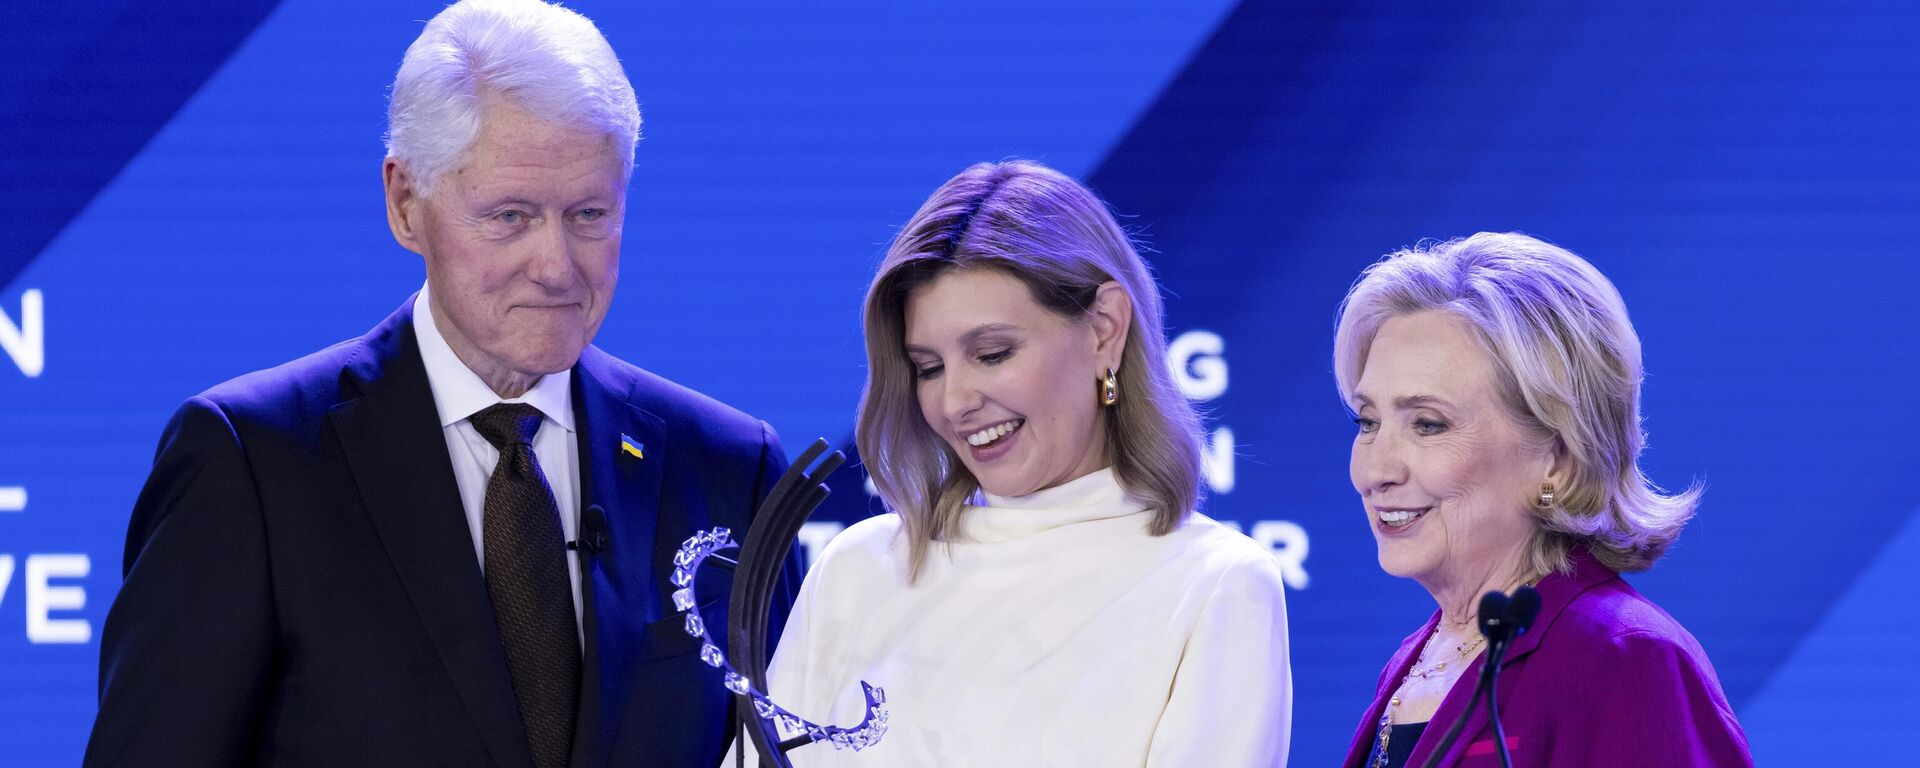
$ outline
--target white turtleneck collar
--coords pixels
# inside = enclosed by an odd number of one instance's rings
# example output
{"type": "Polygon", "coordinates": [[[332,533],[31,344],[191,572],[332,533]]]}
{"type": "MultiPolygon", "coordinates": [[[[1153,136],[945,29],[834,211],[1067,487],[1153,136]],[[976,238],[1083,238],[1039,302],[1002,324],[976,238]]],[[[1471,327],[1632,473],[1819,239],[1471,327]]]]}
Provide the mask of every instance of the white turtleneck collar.
{"type": "Polygon", "coordinates": [[[1145,503],[1127,494],[1110,467],[1057,486],[1018,497],[1005,497],[983,492],[984,505],[970,505],[963,511],[956,540],[960,542],[987,543],[1012,540],[1071,524],[1137,515],[1148,511],[1145,503]]]}

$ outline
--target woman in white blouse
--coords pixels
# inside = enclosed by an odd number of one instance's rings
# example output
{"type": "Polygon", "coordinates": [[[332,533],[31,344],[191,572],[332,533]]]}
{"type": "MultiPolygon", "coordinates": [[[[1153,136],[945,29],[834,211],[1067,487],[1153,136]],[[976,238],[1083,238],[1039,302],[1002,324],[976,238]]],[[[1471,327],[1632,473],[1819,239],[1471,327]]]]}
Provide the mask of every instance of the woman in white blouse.
{"type": "Polygon", "coordinates": [[[1291,692],[1282,579],[1270,554],[1242,535],[1192,511],[1200,496],[1199,420],[1166,369],[1160,296],[1146,266],[1103,202],[1074,180],[1033,162],[973,165],[938,189],[895,238],[871,286],[864,313],[869,373],[856,431],[860,455],[891,513],[857,523],[831,542],[810,572],[771,665],[772,699],[815,722],[852,725],[865,715],[859,680],[885,687],[890,718],[884,739],[861,752],[816,743],[788,753],[796,766],[1281,766],[1288,750],[1291,692]]]}

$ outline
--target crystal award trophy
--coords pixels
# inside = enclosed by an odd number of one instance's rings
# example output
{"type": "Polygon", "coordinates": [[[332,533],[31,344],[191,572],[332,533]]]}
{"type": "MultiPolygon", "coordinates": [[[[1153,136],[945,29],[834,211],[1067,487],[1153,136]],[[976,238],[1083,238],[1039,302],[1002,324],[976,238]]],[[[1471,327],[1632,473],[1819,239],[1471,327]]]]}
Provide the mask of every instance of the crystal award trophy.
{"type": "Polygon", "coordinates": [[[721,682],[736,698],[737,718],[760,756],[760,768],[792,768],[786,752],[822,741],[838,749],[860,750],[878,743],[888,727],[884,690],[861,680],[867,710],[861,723],[847,727],[816,724],[795,714],[768,698],[766,675],[770,605],[783,564],[802,525],[830,492],[824,481],[846,460],[838,450],[823,457],[829,445],[820,438],[793,464],[760,505],[743,547],[726,527],[700,531],[683,543],[674,557],[673,600],[676,609],[685,614],[685,632],[702,640],[700,659],[721,673],[721,682]],[[733,660],[713,642],[693,594],[699,568],[710,559],[717,565],[735,569],[728,620],[728,640],[733,660]],[[718,553],[738,549],[738,561],[718,553]]]}

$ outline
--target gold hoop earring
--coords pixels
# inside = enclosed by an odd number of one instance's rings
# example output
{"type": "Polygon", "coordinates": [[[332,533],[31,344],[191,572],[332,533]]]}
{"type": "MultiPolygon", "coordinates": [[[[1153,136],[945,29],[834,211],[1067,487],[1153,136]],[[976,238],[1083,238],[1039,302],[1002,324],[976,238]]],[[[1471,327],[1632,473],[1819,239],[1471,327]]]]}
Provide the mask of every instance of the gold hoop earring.
{"type": "Polygon", "coordinates": [[[1119,384],[1116,371],[1110,367],[1105,369],[1105,373],[1100,382],[1101,391],[1100,395],[1102,406],[1110,408],[1115,406],[1119,399],[1119,384]]]}
{"type": "Polygon", "coordinates": [[[1552,510],[1555,506],[1555,491],[1552,485],[1544,483],[1538,497],[1535,501],[1536,508],[1543,510],[1552,510]]]}

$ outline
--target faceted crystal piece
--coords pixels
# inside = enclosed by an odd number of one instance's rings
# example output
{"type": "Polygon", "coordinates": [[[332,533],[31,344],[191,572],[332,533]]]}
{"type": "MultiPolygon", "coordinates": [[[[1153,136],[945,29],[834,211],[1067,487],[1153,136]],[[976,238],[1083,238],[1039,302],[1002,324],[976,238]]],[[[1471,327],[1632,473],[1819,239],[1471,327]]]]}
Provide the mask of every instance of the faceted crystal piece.
{"type": "MultiPolygon", "coordinates": [[[[684,567],[690,565],[694,558],[694,554],[690,546],[683,546],[675,555],[673,561],[676,566],[684,567]]],[[[693,543],[690,540],[689,544],[693,543]]]]}
{"type": "Polygon", "coordinates": [[[760,698],[753,699],[753,706],[758,716],[764,720],[770,720],[774,719],[777,713],[772,704],[767,700],[760,698]]]}
{"type": "Polygon", "coordinates": [[[749,689],[749,684],[745,678],[733,672],[727,672],[724,677],[724,683],[725,687],[737,694],[746,694],[749,689]]]}
{"type": "Polygon", "coordinates": [[[723,527],[718,527],[711,530],[711,535],[716,542],[726,542],[730,543],[730,529],[723,527]]]}
{"type": "Polygon", "coordinates": [[[852,737],[846,731],[840,731],[832,734],[831,739],[833,746],[837,749],[848,749],[854,746],[852,737]]]}
{"type": "Polygon", "coordinates": [[[687,568],[681,567],[676,567],[671,575],[670,580],[673,585],[677,587],[686,587],[692,582],[692,574],[687,568]]]}
{"type": "Polygon", "coordinates": [[[783,732],[794,733],[802,732],[803,727],[802,723],[798,718],[788,714],[782,713],[777,713],[776,720],[779,727],[783,732]]]}
{"type": "Polygon", "coordinates": [[[704,637],[706,633],[704,622],[701,617],[697,612],[689,612],[686,617],[685,622],[685,632],[689,635],[699,637],[704,637]]]}
{"type": "Polygon", "coordinates": [[[694,607],[695,603],[691,590],[687,588],[681,588],[672,593],[672,598],[678,611],[685,611],[694,607]]]}
{"type": "Polygon", "coordinates": [[[702,661],[713,667],[718,668],[722,666],[725,662],[723,653],[716,647],[710,643],[703,643],[700,652],[700,657],[702,661]]]}

